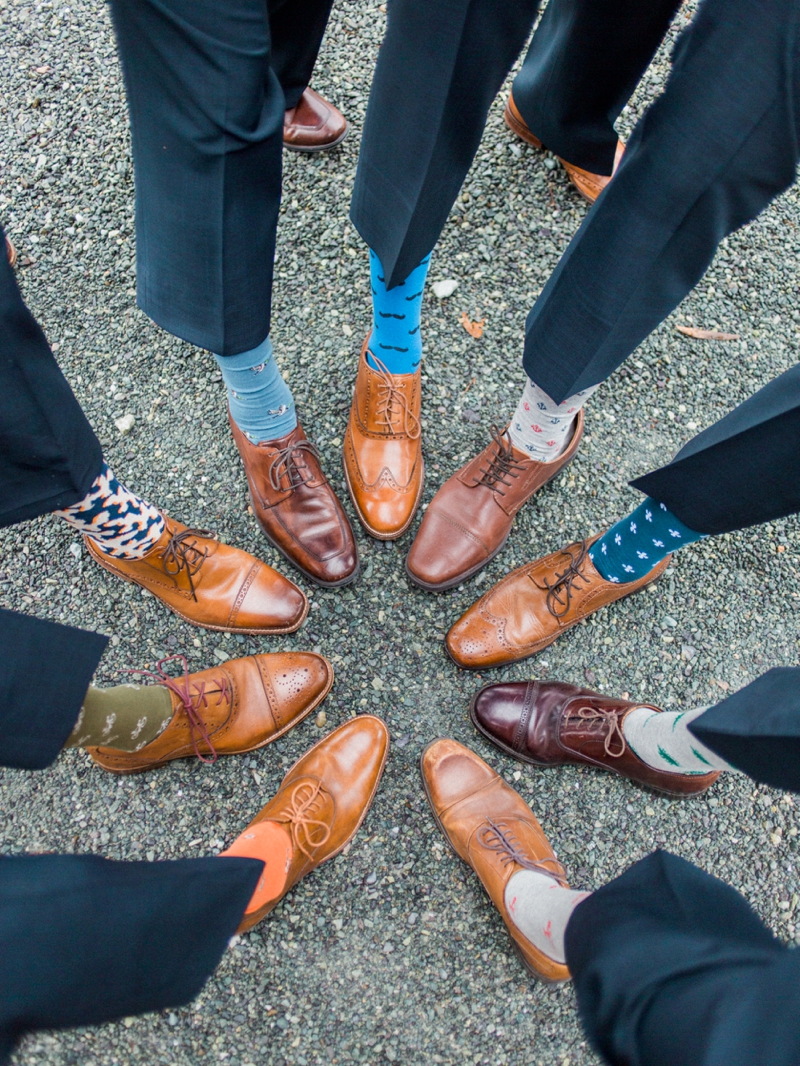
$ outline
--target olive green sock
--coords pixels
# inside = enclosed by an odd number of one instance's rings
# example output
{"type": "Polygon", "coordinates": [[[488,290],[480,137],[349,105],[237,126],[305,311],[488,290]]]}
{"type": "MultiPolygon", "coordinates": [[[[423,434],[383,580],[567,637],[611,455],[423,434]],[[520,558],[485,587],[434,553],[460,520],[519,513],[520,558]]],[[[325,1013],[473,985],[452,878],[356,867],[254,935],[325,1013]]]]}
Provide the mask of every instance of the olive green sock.
{"type": "Polygon", "coordinates": [[[139,750],[158,736],[173,716],[171,694],[165,686],[126,684],[107,689],[89,688],[77,722],[64,747],[104,746],[131,752],[139,750]]]}

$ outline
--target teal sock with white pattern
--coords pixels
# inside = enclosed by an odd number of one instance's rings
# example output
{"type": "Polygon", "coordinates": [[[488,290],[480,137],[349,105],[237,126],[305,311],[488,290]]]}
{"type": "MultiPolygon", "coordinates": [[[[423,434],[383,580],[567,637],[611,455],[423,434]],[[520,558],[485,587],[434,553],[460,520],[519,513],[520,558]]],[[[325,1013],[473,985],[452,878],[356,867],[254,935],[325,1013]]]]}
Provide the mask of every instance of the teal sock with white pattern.
{"type": "Polygon", "coordinates": [[[702,708],[681,712],[659,712],[647,707],[637,707],[628,713],[623,720],[622,731],[628,745],[638,758],[652,768],[668,772],[688,774],[704,774],[717,770],[731,771],[735,769],[699,741],[688,728],[689,724],[703,713],[707,708],[702,708]]]}

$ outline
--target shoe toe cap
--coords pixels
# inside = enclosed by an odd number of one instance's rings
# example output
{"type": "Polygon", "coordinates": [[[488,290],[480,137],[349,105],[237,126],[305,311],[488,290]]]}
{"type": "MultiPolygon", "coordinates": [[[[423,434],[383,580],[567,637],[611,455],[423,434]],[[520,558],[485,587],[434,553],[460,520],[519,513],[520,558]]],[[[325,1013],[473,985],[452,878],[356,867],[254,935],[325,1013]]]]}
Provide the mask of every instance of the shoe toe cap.
{"type": "Polygon", "coordinates": [[[249,578],[240,591],[241,603],[232,614],[231,628],[269,632],[290,632],[296,630],[303,622],[308,611],[308,602],[303,592],[296,585],[263,563],[249,578]]]}
{"type": "Polygon", "coordinates": [[[488,559],[488,553],[482,543],[463,529],[445,514],[429,508],[407,557],[407,567],[411,576],[428,586],[446,585],[455,582],[488,559]]]}
{"type": "Polygon", "coordinates": [[[478,729],[486,735],[508,748],[513,748],[518,728],[525,706],[525,698],[528,687],[528,682],[509,682],[487,686],[478,693],[472,703],[471,716],[478,729]]]}
{"type": "Polygon", "coordinates": [[[333,667],[323,656],[308,652],[259,656],[262,668],[268,671],[272,689],[278,705],[275,711],[283,727],[303,715],[312,707],[318,704],[331,688],[334,676],[333,667]]]}
{"type": "Polygon", "coordinates": [[[442,738],[430,744],[423,753],[421,761],[421,771],[428,797],[435,810],[440,812],[483,787],[493,779],[495,773],[480,757],[463,745],[449,738],[442,738]]]}
{"type": "Polygon", "coordinates": [[[463,668],[474,669],[491,666],[503,661],[505,648],[498,638],[497,629],[472,609],[453,625],[446,637],[446,648],[454,662],[463,668]]]}

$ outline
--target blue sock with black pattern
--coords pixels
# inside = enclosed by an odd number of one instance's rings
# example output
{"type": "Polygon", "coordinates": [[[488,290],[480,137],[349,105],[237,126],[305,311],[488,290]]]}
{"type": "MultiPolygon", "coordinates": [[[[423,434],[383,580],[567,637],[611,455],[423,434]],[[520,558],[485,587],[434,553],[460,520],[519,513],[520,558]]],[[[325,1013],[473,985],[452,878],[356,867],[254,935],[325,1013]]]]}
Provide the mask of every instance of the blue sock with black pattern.
{"type": "Polygon", "coordinates": [[[430,259],[429,253],[405,280],[390,290],[386,288],[384,270],[377,255],[370,248],[370,272],[373,309],[373,328],[369,346],[368,360],[373,369],[385,368],[389,373],[396,375],[415,373],[422,359],[421,322],[421,308],[430,259]]]}
{"type": "Polygon", "coordinates": [[[589,555],[599,573],[608,581],[617,583],[632,582],[644,576],[671,552],[707,536],[689,528],[662,503],[648,497],[637,509],[613,526],[590,547],[589,555]]]}

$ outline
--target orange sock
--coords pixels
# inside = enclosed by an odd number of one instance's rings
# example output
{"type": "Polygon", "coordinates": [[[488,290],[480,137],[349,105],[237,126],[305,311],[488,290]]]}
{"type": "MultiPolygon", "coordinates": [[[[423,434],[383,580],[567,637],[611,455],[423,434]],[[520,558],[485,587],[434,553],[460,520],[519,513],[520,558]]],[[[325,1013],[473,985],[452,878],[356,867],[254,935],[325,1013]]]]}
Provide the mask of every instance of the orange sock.
{"type": "Polygon", "coordinates": [[[279,898],[285,888],[293,853],[292,840],[289,831],[277,822],[266,820],[254,825],[243,832],[228,849],[220,853],[221,857],[243,857],[261,860],[264,864],[264,870],[249,904],[245,911],[245,915],[252,914],[270,902],[279,898]]]}

